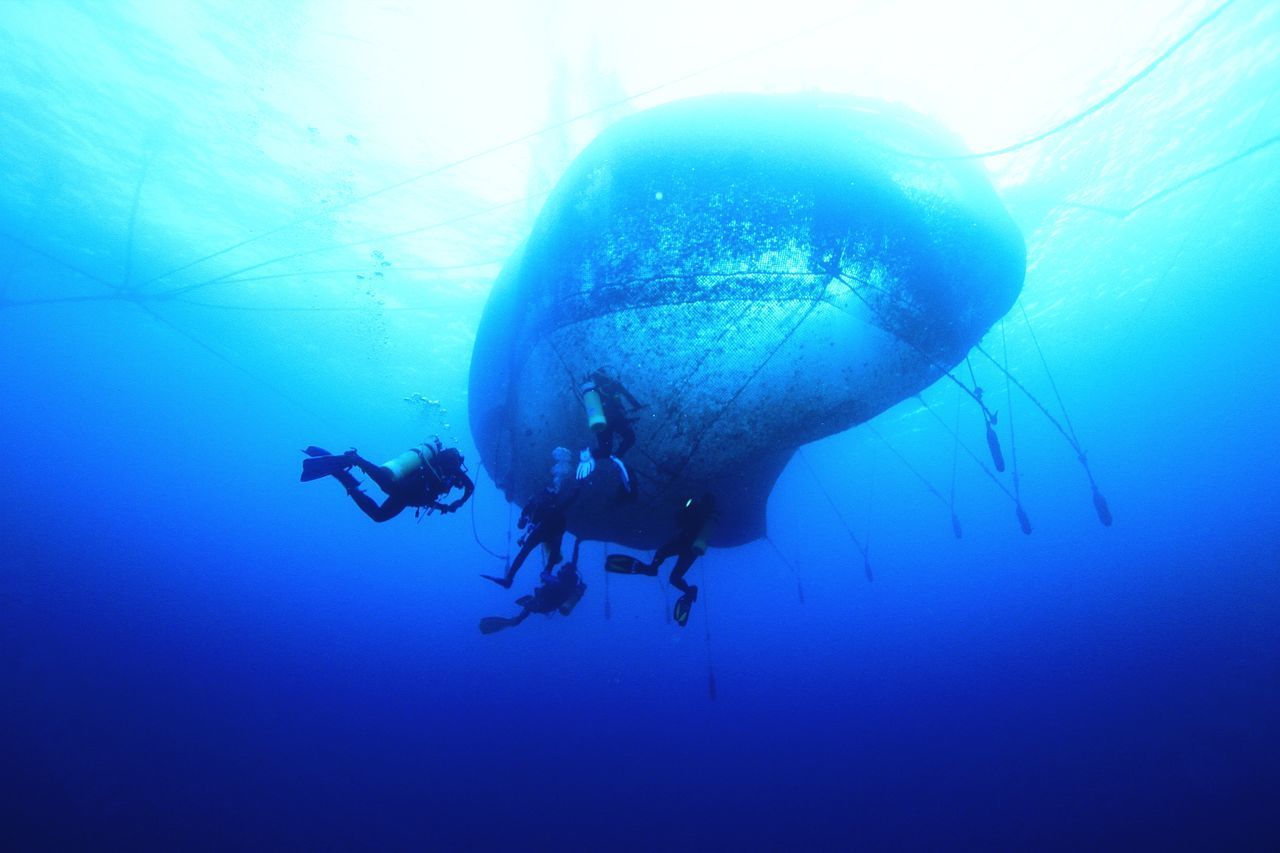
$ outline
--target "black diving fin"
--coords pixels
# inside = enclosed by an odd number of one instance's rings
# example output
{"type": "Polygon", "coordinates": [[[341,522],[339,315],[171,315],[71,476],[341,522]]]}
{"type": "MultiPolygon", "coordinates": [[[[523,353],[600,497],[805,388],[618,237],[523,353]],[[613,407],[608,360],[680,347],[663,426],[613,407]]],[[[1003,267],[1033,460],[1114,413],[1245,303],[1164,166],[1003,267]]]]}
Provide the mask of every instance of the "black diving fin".
{"type": "Polygon", "coordinates": [[[345,454],[333,455],[322,449],[315,446],[309,446],[303,452],[308,456],[303,460],[302,473],[299,481],[307,482],[325,477],[349,469],[354,464],[354,460],[345,454]]]}
{"type": "Polygon", "coordinates": [[[649,564],[629,555],[623,554],[611,554],[606,557],[605,566],[606,571],[623,574],[639,574],[651,576],[656,576],[657,572],[656,568],[651,568],[649,564]]]}
{"type": "Polygon", "coordinates": [[[494,617],[485,617],[480,620],[479,629],[482,634],[491,634],[512,626],[518,624],[518,620],[513,618],[492,616],[494,617]]]}
{"type": "Polygon", "coordinates": [[[681,628],[687,624],[692,604],[696,601],[698,592],[698,586],[691,586],[677,601],[674,608],[673,615],[675,621],[681,628]]]}

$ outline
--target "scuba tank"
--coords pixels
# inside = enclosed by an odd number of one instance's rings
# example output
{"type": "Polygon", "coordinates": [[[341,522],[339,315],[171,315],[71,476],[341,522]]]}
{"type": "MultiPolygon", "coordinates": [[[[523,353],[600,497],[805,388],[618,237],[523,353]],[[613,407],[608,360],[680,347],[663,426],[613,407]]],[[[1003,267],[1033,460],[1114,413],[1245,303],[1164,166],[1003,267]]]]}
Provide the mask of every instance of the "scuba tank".
{"type": "Polygon", "coordinates": [[[604,429],[608,423],[605,416],[602,397],[594,381],[589,380],[580,386],[582,401],[587,414],[587,425],[593,431],[598,432],[604,429]]]}
{"type": "Polygon", "coordinates": [[[569,571],[569,566],[572,565],[573,589],[569,591],[564,601],[558,609],[561,614],[565,616],[569,615],[581,599],[585,593],[587,586],[578,572],[575,564],[570,563],[562,566],[556,575],[556,582],[560,584],[570,584],[569,571]]]}
{"type": "Polygon", "coordinates": [[[383,467],[391,471],[394,481],[398,483],[415,474],[421,469],[425,467],[429,468],[434,475],[432,464],[440,449],[438,438],[435,444],[425,442],[402,453],[387,462],[383,463],[383,467]]]}

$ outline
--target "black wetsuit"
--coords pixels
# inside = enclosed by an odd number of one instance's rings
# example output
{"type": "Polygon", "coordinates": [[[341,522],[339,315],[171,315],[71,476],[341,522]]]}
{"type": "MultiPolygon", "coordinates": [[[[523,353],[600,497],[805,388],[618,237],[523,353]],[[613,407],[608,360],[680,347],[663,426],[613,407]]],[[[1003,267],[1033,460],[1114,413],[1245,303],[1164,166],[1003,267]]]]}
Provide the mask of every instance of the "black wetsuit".
{"type": "Polygon", "coordinates": [[[597,449],[594,455],[600,459],[611,455],[621,458],[634,444],[636,440],[635,433],[631,426],[631,420],[622,401],[623,397],[632,409],[640,408],[640,403],[621,383],[597,372],[592,377],[601,400],[606,426],[597,433],[597,449]],[[620,441],[617,450],[613,449],[615,435],[620,441]]]}
{"type": "Polygon", "coordinates": [[[675,555],[677,560],[669,579],[672,586],[684,593],[690,592],[690,586],[683,581],[685,575],[699,555],[694,550],[694,545],[714,510],[714,501],[706,497],[687,503],[676,514],[677,533],[657,550],[649,566],[655,574],[663,561],[675,555]]]}
{"type": "Polygon", "coordinates": [[[538,545],[545,545],[547,550],[547,564],[544,573],[549,572],[562,560],[562,541],[567,525],[566,511],[579,495],[577,490],[568,495],[546,489],[529,500],[522,510],[519,527],[524,528],[527,524],[529,528],[523,538],[521,549],[513,560],[503,579],[496,581],[502,586],[509,587],[522,564],[538,545]]]}
{"type": "Polygon", "coordinates": [[[552,578],[537,588],[531,595],[523,597],[516,602],[528,613],[546,613],[559,612],[563,615],[568,615],[576,605],[586,587],[578,574],[574,563],[568,563],[552,578]]]}
{"type": "Polygon", "coordinates": [[[515,617],[485,617],[480,622],[480,632],[488,634],[518,625],[532,613],[548,614],[557,612],[565,616],[569,615],[585,593],[586,586],[577,571],[578,549],[582,540],[578,540],[575,544],[572,561],[565,563],[553,577],[544,581],[532,594],[523,596],[516,602],[522,609],[515,617]]]}
{"type": "Polygon", "coordinates": [[[333,476],[342,483],[353,500],[367,516],[376,522],[383,522],[395,517],[407,507],[432,508],[446,513],[455,511],[470,498],[474,491],[474,484],[461,467],[462,455],[443,451],[433,460],[439,469],[439,473],[426,461],[409,475],[397,480],[390,469],[370,462],[356,454],[352,454],[353,464],[372,479],[388,497],[380,504],[363,492],[354,476],[347,471],[336,472],[333,476]],[[463,489],[463,496],[447,505],[438,501],[454,488],[463,489]]]}

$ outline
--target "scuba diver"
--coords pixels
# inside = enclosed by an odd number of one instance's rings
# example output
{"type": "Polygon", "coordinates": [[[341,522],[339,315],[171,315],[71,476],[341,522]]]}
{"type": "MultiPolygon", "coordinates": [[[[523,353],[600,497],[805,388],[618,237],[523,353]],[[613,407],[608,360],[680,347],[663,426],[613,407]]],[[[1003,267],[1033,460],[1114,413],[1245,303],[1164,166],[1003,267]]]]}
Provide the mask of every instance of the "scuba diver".
{"type": "Polygon", "coordinates": [[[675,515],[677,532],[655,552],[653,559],[647,564],[625,554],[608,555],[605,570],[617,573],[656,576],[661,565],[667,558],[674,556],[678,559],[669,577],[670,584],[683,593],[674,606],[673,617],[681,628],[687,624],[691,607],[697,597],[699,587],[688,585],[684,580],[684,576],[697,558],[705,553],[715,508],[715,500],[713,494],[705,493],[699,498],[689,498],[675,515]]]}
{"type": "Polygon", "coordinates": [[[526,559],[539,544],[545,545],[548,560],[540,578],[545,583],[550,580],[552,569],[562,560],[561,545],[567,524],[566,512],[579,495],[578,490],[567,496],[552,487],[548,487],[531,498],[524,506],[518,522],[519,529],[529,528],[518,541],[520,549],[502,577],[484,574],[480,576],[492,581],[505,588],[511,588],[515,576],[526,559]]]}
{"type": "Polygon", "coordinates": [[[523,596],[516,602],[522,609],[515,617],[486,616],[480,620],[479,629],[483,634],[489,634],[521,624],[531,613],[551,614],[555,611],[567,617],[581,599],[587,588],[577,571],[578,553],[582,540],[578,538],[575,542],[571,561],[566,563],[551,577],[544,577],[543,583],[531,594],[523,596]]]}
{"type": "Polygon", "coordinates": [[[621,458],[634,445],[636,437],[631,425],[634,419],[628,415],[627,406],[633,411],[645,408],[621,382],[608,376],[603,369],[598,369],[587,376],[580,388],[582,402],[587,414],[589,428],[596,433],[597,444],[594,450],[588,448],[582,451],[577,472],[577,479],[583,479],[593,473],[596,459],[611,459],[618,468],[622,479],[622,497],[635,497],[635,490],[628,470],[621,458]],[[614,448],[615,435],[620,441],[615,454],[614,448]]]}
{"type": "Polygon", "coordinates": [[[316,446],[305,448],[301,481],[305,482],[330,476],[338,480],[362,511],[376,522],[383,522],[395,517],[407,507],[452,513],[463,505],[474,493],[474,484],[467,475],[462,454],[455,448],[445,448],[437,437],[433,442],[426,442],[403,453],[382,465],[376,465],[363,458],[354,449],[336,455],[316,446]],[[360,489],[361,483],[349,472],[351,467],[357,467],[372,479],[387,496],[380,505],[360,489]],[[447,504],[440,502],[454,487],[464,491],[461,497],[447,504]]]}
{"type": "Polygon", "coordinates": [[[636,412],[644,407],[621,382],[608,376],[603,369],[597,369],[588,376],[582,387],[584,403],[588,408],[589,424],[597,435],[597,459],[612,456],[620,459],[634,445],[636,437],[631,425],[634,419],[629,416],[627,407],[636,412]],[[586,399],[590,389],[596,390],[599,402],[599,418],[604,418],[601,424],[586,399]],[[617,451],[613,450],[615,434],[620,440],[617,451]]]}

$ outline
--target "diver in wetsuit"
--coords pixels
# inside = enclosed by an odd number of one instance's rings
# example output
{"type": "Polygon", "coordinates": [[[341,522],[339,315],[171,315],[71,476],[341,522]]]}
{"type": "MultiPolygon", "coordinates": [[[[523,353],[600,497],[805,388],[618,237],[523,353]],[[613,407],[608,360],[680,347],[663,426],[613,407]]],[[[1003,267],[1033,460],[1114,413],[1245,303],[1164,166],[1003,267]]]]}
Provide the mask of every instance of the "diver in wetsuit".
{"type": "Polygon", "coordinates": [[[360,456],[354,449],[336,455],[314,446],[306,448],[301,480],[307,481],[330,475],[340,482],[360,509],[375,522],[383,522],[395,517],[408,507],[452,513],[461,507],[474,493],[474,484],[467,475],[463,457],[456,448],[446,448],[437,440],[413,448],[382,465],[372,463],[360,456]],[[356,467],[370,477],[387,496],[381,505],[361,490],[360,483],[350,472],[351,467],[356,467]],[[463,490],[462,497],[446,504],[439,500],[455,488],[463,490]]]}
{"type": "Polygon", "coordinates": [[[516,602],[522,609],[515,617],[485,617],[480,620],[479,629],[483,634],[489,634],[521,624],[531,613],[551,614],[555,611],[567,617],[581,599],[587,588],[577,570],[578,552],[582,539],[575,541],[572,560],[564,564],[552,577],[548,578],[530,595],[523,596],[516,602]]]}
{"type": "Polygon", "coordinates": [[[582,402],[587,411],[588,425],[596,435],[596,448],[583,449],[577,471],[577,479],[585,479],[595,470],[595,460],[609,459],[617,466],[622,481],[619,498],[632,501],[636,496],[635,485],[625,464],[621,458],[635,443],[636,437],[632,425],[633,419],[627,414],[627,404],[634,411],[644,407],[621,382],[608,376],[601,368],[587,376],[580,389],[582,402]],[[616,436],[621,441],[615,454],[613,447],[616,436]]]}
{"type": "Polygon", "coordinates": [[[706,552],[705,535],[715,509],[715,497],[709,493],[704,493],[701,498],[690,498],[676,514],[677,533],[657,550],[649,566],[650,573],[655,574],[666,559],[675,555],[677,559],[668,581],[683,593],[674,606],[673,616],[678,625],[683,626],[687,623],[691,606],[697,597],[699,587],[688,585],[683,578],[696,559],[706,552]]]}
{"type": "Polygon", "coordinates": [[[548,487],[531,498],[523,508],[518,523],[520,529],[529,528],[519,541],[521,548],[503,576],[480,575],[505,588],[510,588],[517,573],[525,560],[539,544],[544,545],[547,552],[547,562],[541,577],[544,583],[550,579],[552,570],[562,559],[561,544],[567,525],[566,511],[580,493],[575,489],[569,496],[548,487]]]}
{"type": "Polygon", "coordinates": [[[669,578],[671,585],[682,592],[674,607],[673,617],[680,626],[686,625],[691,607],[697,597],[699,587],[688,585],[683,578],[696,559],[706,552],[706,542],[715,509],[715,498],[709,493],[704,493],[701,497],[688,499],[678,511],[675,517],[677,532],[656,551],[651,561],[646,564],[626,554],[610,554],[606,560],[606,570],[617,573],[656,576],[662,563],[673,555],[678,558],[669,578]]]}
{"type": "Polygon", "coordinates": [[[621,382],[608,376],[601,368],[589,375],[588,380],[599,394],[605,420],[605,426],[597,431],[597,448],[593,455],[601,459],[611,456],[620,459],[635,444],[636,436],[631,424],[634,420],[628,415],[627,406],[634,412],[644,407],[621,382]],[[615,435],[620,441],[616,453],[613,448],[615,435]]]}

